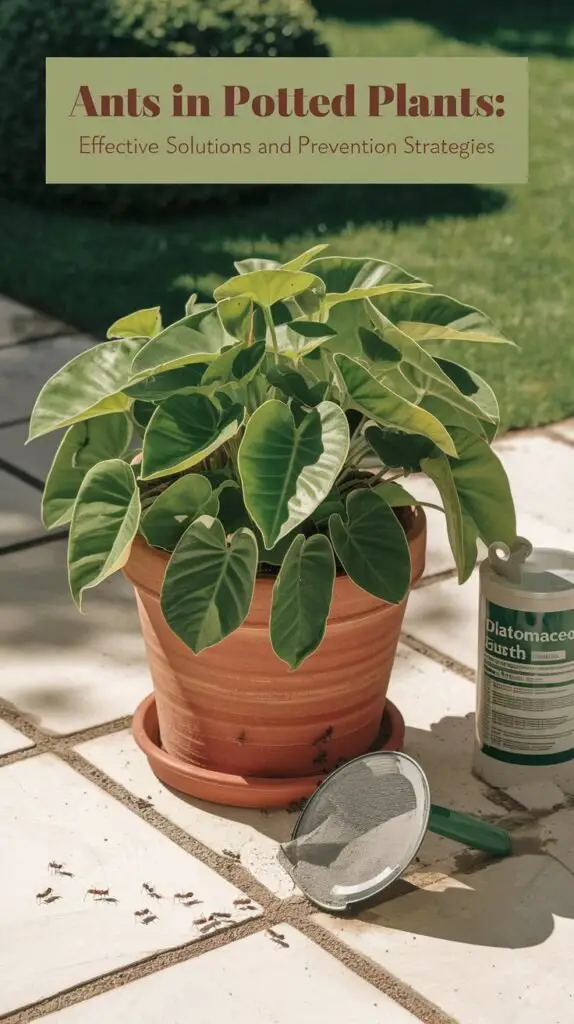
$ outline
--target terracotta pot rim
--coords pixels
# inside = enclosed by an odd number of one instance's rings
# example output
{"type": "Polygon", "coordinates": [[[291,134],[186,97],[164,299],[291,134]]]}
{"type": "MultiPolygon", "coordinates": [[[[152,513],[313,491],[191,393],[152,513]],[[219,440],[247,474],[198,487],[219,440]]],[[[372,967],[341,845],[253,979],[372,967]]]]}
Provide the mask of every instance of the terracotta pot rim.
{"type": "MultiPolygon", "coordinates": [[[[414,509],[414,516],[412,524],[406,532],[407,539],[410,549],[426,526],[426,516],[423,508],[417,505],[414,509]]],[[[167,565],[172,554],[150,545],[139,531],[133,541],[132,546],[137,546],[148,551],[167,565]]],[[[273,587],[277,577],[268,574],[258,573],[256,577],[257,584],[264,586],[273,587]]],[[[124,573],[133,584],[137,583],[129,573],[129,560],[123,567],[124,573]]],[[[420,574],[411,578],[410,589],[418,582],[420,574]]],[[[346,573],[340,573],[337,578],[350,579],[346,573]]],[[[138,581],[137,586],[144,591],[148,589],[138,581]]]]}
{"type": "MultiPolygon", "coordinates": [[[[160,780],[187,795],[220,804],[260,808],[273,807],[278,808],[285,807],[301,799],[309,797],[326,778],[324,774],[303,777],[283,778],[245,776],[220,772],[203,768],[168,753],[160,746],[155,694],[151,693],[140,704],[133,715],[132,732],[138,746],[146,756],[153,771],[160,780]]],[[[376,749],[401,751],[404,742],[405,724],[401,711],[387,698],[384,711],[390,722],[390,736],[376,749]]]]}

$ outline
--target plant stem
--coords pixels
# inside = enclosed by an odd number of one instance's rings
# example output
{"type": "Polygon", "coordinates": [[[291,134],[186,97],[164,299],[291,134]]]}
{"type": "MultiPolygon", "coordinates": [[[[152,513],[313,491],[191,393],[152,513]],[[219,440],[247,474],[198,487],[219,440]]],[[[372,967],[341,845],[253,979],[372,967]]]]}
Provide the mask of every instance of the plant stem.
{"type": "Polygon", "coordinates": [[[279,350],[276,332],[274,323],[270,307],[264,305],[263,310],[266,324],[270,332],[274,351],[275,363],[278,364],[279,360],[279,350]]]}

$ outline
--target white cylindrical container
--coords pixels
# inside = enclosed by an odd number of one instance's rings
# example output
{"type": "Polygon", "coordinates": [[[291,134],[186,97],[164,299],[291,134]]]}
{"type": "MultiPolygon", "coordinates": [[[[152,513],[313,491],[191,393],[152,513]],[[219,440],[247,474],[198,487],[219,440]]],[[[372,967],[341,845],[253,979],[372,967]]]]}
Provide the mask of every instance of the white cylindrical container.
{"type": "Polygon", "coordinates": [[[506,788],[538,780],[553,780],[570,792],[574,792],[574,553],[555,549],[535,549],[521,537],[510,551],[505,545],[492,545],[480,569],[480,605],[476,724],[473,771],[494,787],[506,788]]]}

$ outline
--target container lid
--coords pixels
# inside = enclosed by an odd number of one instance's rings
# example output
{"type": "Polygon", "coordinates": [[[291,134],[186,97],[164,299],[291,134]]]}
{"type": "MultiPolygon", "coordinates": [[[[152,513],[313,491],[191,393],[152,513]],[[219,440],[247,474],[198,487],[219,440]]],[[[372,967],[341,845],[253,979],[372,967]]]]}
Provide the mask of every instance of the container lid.
{"type": "Polygon", "coordinates": [[[530,541],[518,536],[512,546],[502,543],[491,544],[488,550],[487,566],[501,581],[505,581],[507,587],[518,592],[544,594],[548,595],[574,591],[574,552],[553,548],[534,548],[530,541]]]}

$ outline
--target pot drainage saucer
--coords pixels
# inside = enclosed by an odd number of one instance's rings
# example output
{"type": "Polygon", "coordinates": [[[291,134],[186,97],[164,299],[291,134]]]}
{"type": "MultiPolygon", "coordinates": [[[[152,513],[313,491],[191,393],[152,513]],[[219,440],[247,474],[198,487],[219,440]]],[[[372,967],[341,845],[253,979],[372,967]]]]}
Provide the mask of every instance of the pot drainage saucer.
{"type": "MultiPolygon", "coordinates": [[[[253,777],[225,773],[203,768],[169,754],[161,747],[155,697],[152,692],[137,708],[133,718],[132,731],[137,744],[146,756],[155,775],[168,786],[186,795],[210,802],[238,807],[263,808],[284,808],[292,806],[312,795],[320,784],[327,778],[325,774],[291,778],[273,778],[253,777]]],[[[405,725],[400,711],[387,699],[378,738],[370,749],[400,751],[404,742],[405,725]]]]}

